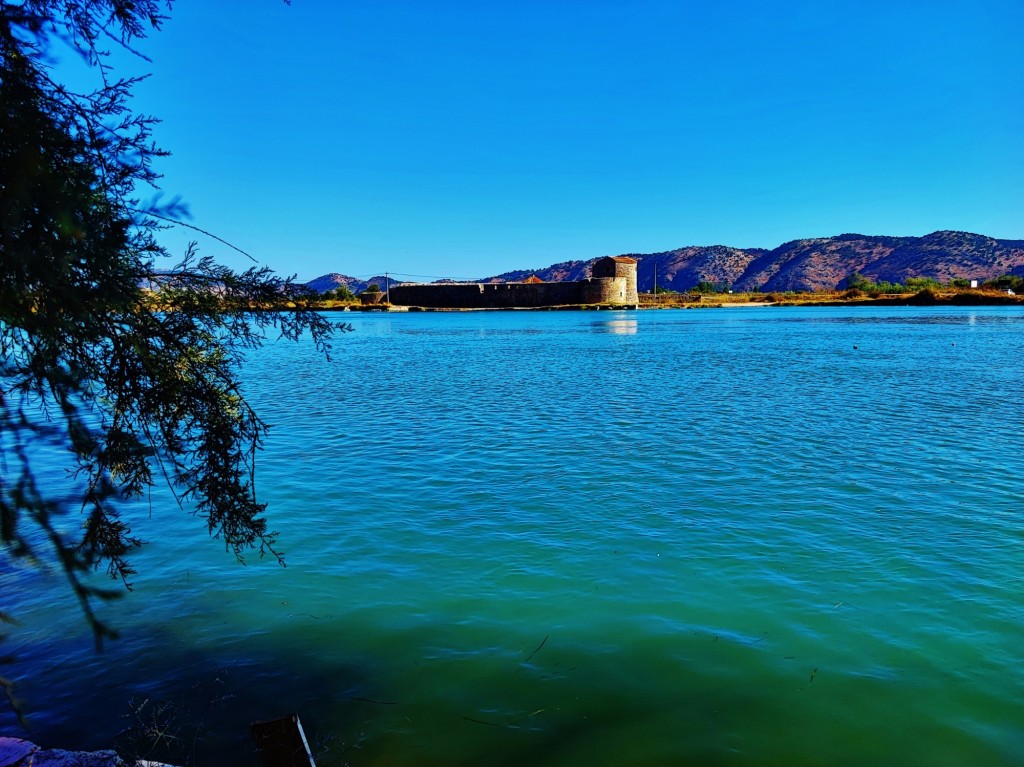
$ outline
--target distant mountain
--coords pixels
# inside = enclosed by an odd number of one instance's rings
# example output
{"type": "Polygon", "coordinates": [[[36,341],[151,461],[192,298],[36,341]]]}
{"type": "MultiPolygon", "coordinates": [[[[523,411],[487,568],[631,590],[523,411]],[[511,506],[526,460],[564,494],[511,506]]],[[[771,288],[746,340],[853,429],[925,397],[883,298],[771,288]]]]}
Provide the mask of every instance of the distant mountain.
{"type": "MultiPolygon", "coordinates": [[[[741,249],[724,246],[691,246],[653,254],[626,254],[638,260],[638,289],[642,292],[652,290],[656,271],[658,287],[686,291],[701,282],[724,283],[737,290],[786,291],[841,289],[849,275],[857,272],[874,281],[901,282],[909,277],[929,277],[945,282],[954,278],[987,280],[1006,274],[1024,275],[1024,240],[1000,240],[964,232],[941,231],[921,237],[898,237],[849,234],[788,242],[772,250],[755,248],[741,249]]],[[[492,282],[518,281],[532,274],[546,281],[583,278],[589,275],[594,260],[558,263],[545,269],[509,272],[484,280],[492,282]]]]}
{"type": "MultiPolygon", "coordinates": [[[[652,290],[656,273],[658,286],[684,292],[701,282],[724,283],[739,291],[759,290],[771,292],[841,289],[849,276],[856,272],[873,281],[903,282],[907,277],[929,277],[944,282],[954,278],[987,280],[1006,274],[1024,275],[1024,240],[1000,240],[967,232],[941,231],[921,237],[899,237],[852,234],[791,241],[771,250],[755,248],[740,249],[726,246],[692,246],[651,254],[625,254],[638,260],[638,289],[643,292],[652,290]]],[[[541,269],[512,271],[479,280],[483,282],[519,282],[533,275],[547,282],[588,278],[594,260],[561,262],[541,269]]],[[[372,281],[384,288],[383,276],[365,282],[332,273],[307,284],[319,292],[344,284],[357,293],[372,281]]]]}
{"type": "Polygon", "coordinates": [[[390,278],[386,278],[382,275],[363,280],[337,273],[331,273],[314,279],[306,283],[307,287],[316,292],[321,293],[335,290],[340,286],[344,285],[353,293],[360,293],[371,284],[377,284],[382,290],[386,290],[386,284],[394,285],[400,282],[390,278]]]}
{"type": "Polygon", "coordinates": [[[590,269],[596,258],[585,261],[573,261],[563,262],[538,270],[515,270],[481,280],[481,282],[490,283],[521,282],[532,276],[536,276],[546,282],[577,281],[590,276],[590,269]]]}

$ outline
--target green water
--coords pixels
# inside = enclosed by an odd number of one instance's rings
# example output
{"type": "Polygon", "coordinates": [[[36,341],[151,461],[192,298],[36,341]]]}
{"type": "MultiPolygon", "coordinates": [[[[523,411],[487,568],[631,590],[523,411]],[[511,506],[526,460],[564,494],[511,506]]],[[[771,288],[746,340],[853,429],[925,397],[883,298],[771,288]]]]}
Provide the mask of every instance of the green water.
{"type": "Polygon", "coordinates": [[[22,623],[14,635],[17,675],[40,740],[101,747],[122,727],[129,697],[173,700],[203,720],[203,739],[188,746],[205,763],[253,763],[247,722],[297,711],[322,752],[318,764],[785,765],[1024,765],[1024,525],[1021,520],[1024,312],[1009,308],[776,309],[628,312],[478,313],[360,316],[329,365],[307,344],[272,344],[254,356],[245,374],[250,397],[274,427],[257,476],[288,559],[286,570],[265,561],[239,567],[160,495],[136,510],[138,530],[152,542],[139,556],[135,593],[105,609],[124,636],[98,658],[58,579],[1,566],[0,588],[22,623]]]}

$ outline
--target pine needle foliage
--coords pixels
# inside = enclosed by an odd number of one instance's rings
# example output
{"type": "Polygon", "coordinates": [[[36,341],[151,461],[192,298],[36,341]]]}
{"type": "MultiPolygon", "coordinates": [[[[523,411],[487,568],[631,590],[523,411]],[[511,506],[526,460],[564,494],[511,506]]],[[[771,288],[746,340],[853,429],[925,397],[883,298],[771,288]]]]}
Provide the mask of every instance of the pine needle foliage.
{"type": "Polygon", "coordinates": [[[129,588],[134,571],[128,555],[142,542],[119,512],[119,501],[144,495],[157,482],[167,483],[183,508],[201,518],[210,534],[241,560],[250,551],[284,560],[255,491],[255,458],[268,428],[244,398],[237,375],[245,354],[273,334],[293,340],[307,334],[328,355],[333,332],[349,328],[324,320],[303,288],[260,267],[237,272],[199,254],[193,244],[176,263],[157,241],[159,230],[186,213],[180,202],[142,202],[141,194],[159,180],[152,162],[166,153],[152,142],[154,118],[132,112],[128,102],[137,79],[116,78],[103,45],[112,43],[134,52],[136,42],[160,27],[169,6],[153,0],[0,0],[0,479],[0,556],[59,567],[66,575],[98,642],[115,633],[96,616],[94,603],[124,590],[97,587],[88,574],[99,568],[129,588]],[[98,75],[96,91],[78,94],[53,79],[52,48],[59,44],[79,53],[98,75]],[[61,450],[73,475],[63,482],[39,475],[38,455],[61,450]]]}

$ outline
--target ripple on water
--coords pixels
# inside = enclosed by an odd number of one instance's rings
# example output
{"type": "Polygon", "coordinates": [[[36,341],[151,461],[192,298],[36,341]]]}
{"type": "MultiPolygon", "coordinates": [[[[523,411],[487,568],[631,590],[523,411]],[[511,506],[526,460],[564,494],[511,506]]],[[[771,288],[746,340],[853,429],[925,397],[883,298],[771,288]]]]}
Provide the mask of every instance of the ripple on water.
{"type": "Polygon", "coordinates": [[[266,562],[239,568],[201,540],[193,520],[154,501],[162,535],[139,555],[140,591],[115,608],[127,637],[114,668],[49,630],[56,607],[29,596],[39,584],[4,571],[0,577],[27,586],[13,606],[30,638],[21,653],[40,681],[24,683],[45,710],[42,728],[101,744],[111,725],[89,712],[132,691],[174,691],[183,674],[232,663],[253,707],[298,709],[309,725],[359,745],[352,762],[599,764],[1021,764],[1019,647],[1024,620],[1018,393],[1022,388],[1018,309],[835,309],[692,310],[633,314],[545,313],[366,315],[325,364],[308,344],[273,344],[252,355],[245,382],[255,405],[273,426],[257,477],[290,564],[285,570],[266,562]],[[56,656],[73,674],[45,663],[56,656]]]}

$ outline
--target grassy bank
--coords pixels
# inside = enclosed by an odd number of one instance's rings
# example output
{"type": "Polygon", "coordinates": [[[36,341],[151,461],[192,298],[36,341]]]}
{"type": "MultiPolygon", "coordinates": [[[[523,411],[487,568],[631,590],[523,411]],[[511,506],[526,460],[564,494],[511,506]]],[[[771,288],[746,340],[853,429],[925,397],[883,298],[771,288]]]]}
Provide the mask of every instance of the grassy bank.
{"type": "MultiPolygon", "coordinates": [[[[1024,295],[1011,295],[1003,291],[979,289],[949,288],[928,288],[915,292],[892,293],[866,292],[856,289],[842,291],[750,293],[682,293],[640,294],[640,309],[677,308],[719,308],[729,306],[806,306],[869,305],[877,306],[922,305],[1013,305],[1024,304],[1024,295]]],[[[318,309],[332,311],[408,311],[410,307],[400,307],[384,303],[368,304],[352,301],[326,299],[317,304],[318,309]]],[[[608,307],[593,306],[540,307],[544,309],[596,309],[608,307]]],[[[430,311],[446,311],[442,309],[430,309],[430,311]]]]}
{"type": "Polygon", "coordinates": [[[763,305],[794,306],[817,305],[824,306],[847,305],[1007,305],[1024,304],[1024,295],[1009,295],[1005,291],[955,288],[933,289],[929,288],[913,293],[869,293],[856,289],[843,291],[751,293],[682,293],[640,294],[640,308],[709,308],[740,305],[763,305]]]}

